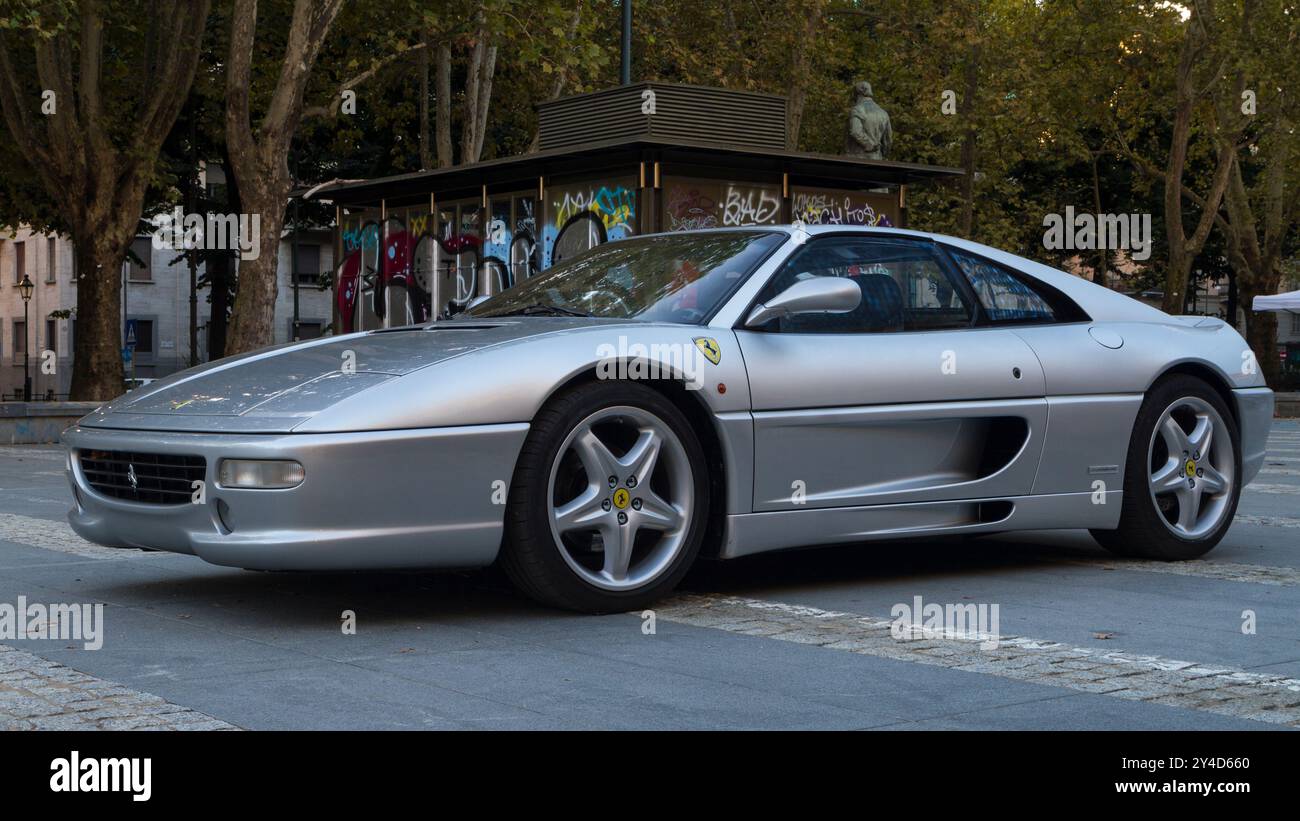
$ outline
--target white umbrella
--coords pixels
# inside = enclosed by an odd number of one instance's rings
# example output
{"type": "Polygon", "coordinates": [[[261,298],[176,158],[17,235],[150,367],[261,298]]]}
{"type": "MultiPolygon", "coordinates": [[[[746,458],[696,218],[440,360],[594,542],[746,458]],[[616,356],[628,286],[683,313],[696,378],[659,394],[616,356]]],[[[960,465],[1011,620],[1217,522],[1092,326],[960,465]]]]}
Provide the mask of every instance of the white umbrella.
{"type": "Polygon", "coordinates": [[[1255,296],[1252,307],[1254,311],[1295,311],[1300,310],[1300,290],[1280,294],[1255,296]]]}

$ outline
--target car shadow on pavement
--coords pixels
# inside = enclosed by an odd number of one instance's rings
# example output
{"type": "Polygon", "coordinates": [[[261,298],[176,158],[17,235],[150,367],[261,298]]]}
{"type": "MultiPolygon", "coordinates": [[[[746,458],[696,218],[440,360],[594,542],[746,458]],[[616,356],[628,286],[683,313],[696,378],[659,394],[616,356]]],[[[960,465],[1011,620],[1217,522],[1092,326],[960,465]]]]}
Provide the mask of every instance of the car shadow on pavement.
{"type": "Polygon", "coordinates": [[[202,621],[218,613],[241,614],[286,630],[322,626],[322,620],[337,620],[345,609],[361,615],[372,627],[386,623],[399,624],[416,620],[449,623],[463,618],[504,617],[551,612],[515,593],[496,568],[462,571],[271,572],[209,566],[187,558],[168,564],[166,571],[142,576],[138,563],[130,577],[86,578],[87,585],[78,592],[115,605],[131,607],[174,618],[202,621]]]}
{"type": "MultiPolygon", "coordinates": [[[[449,623],[472,620],[578,616],[538,605],[518,593],[497,567],[466,571],[268,572],[183,564],[193,559],[173,559],[157,577],[142,579],[138,570],[128,578],[114,577],[92,581],[85,593],[115,603],[191,617],[183,611],[209,612],[216,607],[272,620],[283,629],[320,625],[323,614],[352,610],[364,614],[369,624],[399,624],[415,620],[449,623]]],[[[969,576],[1031,570],[1065,562],[1105,559],[1107,555],[1083,532],[1078,534],[1046,533],[972,539],[930,538],[789,550],[726,561],[700,560],[678,588],[683,593],[741,595],[771,594],[774,590],[843,585],[865,586],[949,575],[969,576]]]]}
{"type": "Polygon", "coordinates": [[[993,574],[1021,570],[1038,570],[1046,566],[1068,562],[1105,560],[1111,558],[1084,530],[991,535],[977,538],[949,537],[867,542],[766,553],[734,560],[699,562],[681,588],[686,591],[744,595],[746,591],[843,583],[856,585],[949,575],[993,574]]]}

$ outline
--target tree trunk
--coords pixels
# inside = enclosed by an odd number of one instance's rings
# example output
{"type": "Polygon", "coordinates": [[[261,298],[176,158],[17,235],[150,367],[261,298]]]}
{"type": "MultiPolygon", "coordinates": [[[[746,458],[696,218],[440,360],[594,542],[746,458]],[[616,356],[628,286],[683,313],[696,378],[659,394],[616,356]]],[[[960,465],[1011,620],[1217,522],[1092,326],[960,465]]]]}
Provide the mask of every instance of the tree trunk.
{"type": "Polygon", "coordinates": [[[433,151],[430,140],[430,121],[429,95],[430,89],[430,59],[429,55],[430,43],[429,35],[427,31],[422,34],[422,41],[425,47],[419,51],[418,61],[420,94],[418,115],[419,119],[419,149],[421,170],[428,170],[433,168],[433,151]]]}
{"type": "Polygon", "coordinates": [[[238,286],[227,346],[230,353],[241,353],[271,344],[274,339],[274,312],[278,286],[278,251],[285,215],[286,201],[293,184],[286,160],[303,113],[303,99],[313,65],[344,0],[295,0],[284,58],[269,102],[255,131],[250,104],[257,14],[257,0],[236,0],[231,19],[230,51],[226,71],[225,136],[245,213],[258,218],[257,258],[240,261],[238,286]]]}
{"type": "Polygon", "coordinates": [[[477,27],[474,46],[470,57],[465,88],[464,116],[462,126],[460,163],[465,164],[479,162],[485,135],[497,52],[497,48],[489,43],[491,33],[487,25],[484,9],[480,6],[477,17],[477,27]]]}
{"type": "Polygon", "coordinates": [[[466,162],[478,162],[481,158],[486,135],[497,52],[497,46],[488,46],[486,53],[480,81],[479,96],[476,110],[475,141],[471,158],[462,160],[466,162]]]}
{"type": "MultiPolygon", "coordinates": [[[[241,353],[274,344],[274,312],[278,289],[278,250],[291,182],[286,166],[260,174],[235,172],[245,180],[240,192],[246,213],[260,217],[257,259],[240,260],[238,270],[239,283],[227,339],[228,353],[241,353]]],[[[240,158],[235,158],[236,169],[242,164],[240,158]]]]}
{"type": "MultiPolygon", "coordinates": [[[[208,265],[209,283],[211,298],[209,318],[209,337],[208,357],[211,362],[226,356],[230,315],[232,288],[237,287],[235,268],[238,251],[210,255],[208,265]]],[[[233,172],[233,162],[228,145],[223,142],[221,147],[223,167],[231,172],[227,174],[225,207],[227,213],[245,214],[238,182],[233,172]]]]}
{"type": "Polygon", "coordinates": [[[1195,72],[1203,47],[1202,34],[1213,21],[1212,13],[1202,16],[1194,4],[1180,51],[1174,91],[1175,106],[1171,130],[1170,150],[1164,177],[1164,214],[1169,250],[1169,263],[1165,277],[1162,310],[1171,314],[1180,314],[1186,311],[1188,279],[1192,263],[1203,247],[1222,203],[1234,163],[1233,138],[1224,139],[1217,119],[1211,120],[1210,129],[1220,141],[1214,174],[1198,223],[1189,237],[1183,222],[1183,179],[1193,127],[1194,108],[1203,91],[1195,87],[1195,72]]]}
{"type": "Polygon", "coordinates": [[[807,95],[807,87],[811,79],[811,60],[810,55],[815,47],[818,32],[821,26],[824,13],[824,0],[812,0],[811,7],[808,11],[805,19],[803,35],[796,40],[792,56],[787,108],[787,149],[794,150],[798,147],[807,95]]]}
{"type": "MultiPolygon", "coordinates": [[[[575,4],[575,9],[570,21],[565,42],[572,44],[576,42],[581,18],[582,4],[575,4]]],[[[567,74],[564,70],[556,68],[555,79],[548,100],[558,99],[563,92],[567,78],[567,74]]],[[[535,130],[527,153],[536,153],[540,148],[540,130],[535,130]]]]}
{"type": "Polygon", "coordinates": [[[975,170],[977,146],[977,132],[974,120],[975,97],[978,92],[978,82],[981,53],[981,45],[977,42],[971,45],[965,69],[963,94],[961,105],[962,116],[965,121],[965,131],[961,151],[961,163],[964,173],[961,183],[962,189],[962,203],[960,215],[960,230],[963,237],[972,240],[974,231],[975,170]]]}
{"type": "Polygon", "coordinates": [[[1178,237],[1170,236],[1169,258],[1163,283],[1164,291],[1162,310],[1172,315],[1180,315],[1186,313],[1187,293],[1187,284],[1194,255],[1187,251],[1181,235],[1181,217],[1179,217],[1178,237]]]}
{"type": "Polygon", "coordinates": [[[77,304],[73,359],[76,364],[72,374],[70,398],[74,400],[107,400],[120,395],[123,391],[124,370],[120,346],[124,328],[121,298],[121,268],[131,236],[110,239],[109,234],[90,229],[74,232],[72,237],[77,263],[77,304]]]}
{"type": "Polygon", "coordinates": [[[208,269],[208,280],[211,291],[210,312],[208,326],[208,360],[213,361],[225,357],[229,317],[231,280],[234,262],[231,254],[210,257],[207,263],[208,269]]]}
{"type": "MultiPolygon", "coordinates": [[[[1096,266],[1094,273],[1093,282],[1107,287],[1107,274],[1109,259],[1109,252],[1104,243],[1098,242],[1096,266]]],[[[1102,211],[1102,205],[1098,166],[1099,155],[1095,152],[1090,152],[1093,189],[1094,213],[1100,215],[1102,211]]]]}
{"type": "Polygon", "coordinates": [[[479,90],[485,46],[482,29],[480,29],[468,63],[466,80],[464,88],[464,99],[461,133],[460,160],[462,164],[474,162],[473,152],[476,139],[475,134],[479,119],[478,112],[479,90]]]}
{"type": "Polygon", "coordinates": [[[733,3],[725,3],[724,25],[728,41],[731,45],[729,65],[727,71],[727,75],[738,79],[738,83],[730,87],[738,87],[745,90],[750,90],[752,86],[748,64],[746,57],[748,53],[744,35],[739,28],[736,18],[733,3]]]}
{"type": "Polygon", "coordinates": [[[1226,321],[1234,328],[1238,328],[1237,319],[1239,300],[1238,275],[1235,270],[1230,270],[1227,275],[1227,297],[1225,303],[1225,309],[1226,321]]]}
{"type": "Polygon", "coordinates": [[[437,163],[440,168],[450,168],[454,163],[451,129],[451,52],[448,45],[441,43],[438,48],[437,57],[436,91],[437,101],[436,135],[437,149],[437,163]]]}
{"type": "Polygon", "coordinates": [[[1245,322],[1245,337],[1248,345],[1255,356],[1260,370],[1268,384],[1277,388],[1281,371],[1277,347],[1277,314],[1270,311],[1255,312],[1252,307],[1255,295],[1270,294],[1276,290],[1276,283],[1269,289],[1266,283],[1259,282],[1253,272],[1238,272],[1238,287],[1240,301],[1244,308],[1245,322]]]}
{"type": "MultiPolygon", "coordinates": [[[[198,338],[198,266],[201,249],[197,247],[187,250],[187,266],[189,275],[188,292],[188,350],[187,367],[196,367],[199,363],[198,338]]],[[[197,112],[191,112],[189,132],[190,166],[187,170],[185,181],[185,195],[187,212],[197,213],[200,182],[201,166],[198,158],[195,123],[197,112]]]]}

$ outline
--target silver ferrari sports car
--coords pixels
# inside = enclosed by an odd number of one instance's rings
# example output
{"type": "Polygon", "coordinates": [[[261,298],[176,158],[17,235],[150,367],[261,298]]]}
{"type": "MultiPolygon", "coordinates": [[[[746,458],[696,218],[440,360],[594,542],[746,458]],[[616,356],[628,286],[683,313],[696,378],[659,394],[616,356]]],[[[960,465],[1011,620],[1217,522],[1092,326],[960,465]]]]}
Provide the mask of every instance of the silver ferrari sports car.
{"type": "Polygon", "coordinates": [[[639,609],[671,590],[700,555],[729,558],[797,546],[1031,529],[1087,528],[1105,548],[1126,555],[1171,560],[1199,557],[1224,537],[1243,487],[1261,469],[1274,401],[1242,336],[1217,318],[1171,315],[1053,268],[957,238],[893,229],[782,226],[652,235],[601,245],[444,320],[307,341],[216,362],[151,383],[103,406],[66,432],[74,530],[94,543],[189,553],[216,564],[257,569],[466,568],[499,562],[520,588],[544,603],[591,612],[639,609]]]}

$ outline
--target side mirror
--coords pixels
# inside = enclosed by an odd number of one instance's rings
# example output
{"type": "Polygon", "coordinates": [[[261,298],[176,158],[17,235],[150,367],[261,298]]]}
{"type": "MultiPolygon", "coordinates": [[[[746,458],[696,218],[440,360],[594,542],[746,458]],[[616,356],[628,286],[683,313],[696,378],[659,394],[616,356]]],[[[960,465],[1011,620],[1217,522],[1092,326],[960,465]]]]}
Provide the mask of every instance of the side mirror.
{"type": "Polygon", "coordinates": [[[756,304],[743,325],[748,328],[759,327],[773,319],[801,314],[818,313],[846,313],[858,307],[862,298],[861,290],[855,282],[846,278],[830,276],[818,276],[799,281],[765,303],[756,304]]]}

